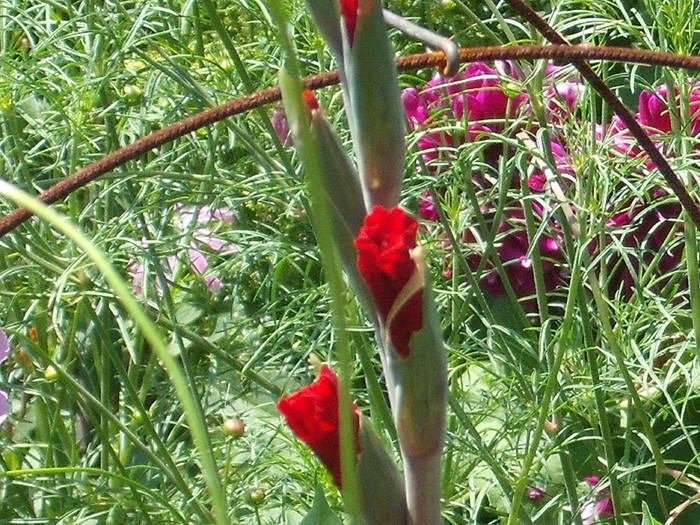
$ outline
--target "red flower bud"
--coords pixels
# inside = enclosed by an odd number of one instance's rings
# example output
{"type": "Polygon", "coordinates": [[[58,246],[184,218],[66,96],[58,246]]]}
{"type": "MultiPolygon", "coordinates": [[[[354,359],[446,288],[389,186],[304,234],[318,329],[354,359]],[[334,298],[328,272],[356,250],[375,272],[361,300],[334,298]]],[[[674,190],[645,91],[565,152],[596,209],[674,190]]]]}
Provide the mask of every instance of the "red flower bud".
{"type": "Polygon", "coordinates": [[[400,356],[406,358],[409,354],[409,341],[412,334],[422,328],[422,287],[410,297],[401,297],[402,304],[396,303],[400,295],[417,269],[416,263],[411,256],[411,251],[416,247],[417,221],[398,207],[388,211],[377,205],[366,218],[355,242],[358,253],[357,265],[360,273],[372,295],[379,313],[387,328],[391,342],[400,356]]]}
{"type": "Polygon", "coordinates": [[[302,95],[308,111],[310,114],[314,110],[319,110],[319,104],[313,92],[308,89],[303,89],[302,95]]]}
{"type": "Polygon", "coordinates": [[[340,7],[341,13],[345,21],[350,44],[352,45],[354,36],[359,6],[359,0],[340,0],[340,7]]]}
{"type": "MultiPolygon", "coordinates": [[[[285,418],[289,427],[300,440],[308,445],[332,475],[335,485],[340,489],[342,488],[341,473],[339,420],[338,378],[327,365],[322,365],[318,379],[312,384],[302,388],[297,392],[278,401],[277,408],[285,418]]],[[[353,404],[352,408],[354,441],[356,445],[356,453],[360,453],[359,444],[359,415],[357,406],[353,404]]]]}

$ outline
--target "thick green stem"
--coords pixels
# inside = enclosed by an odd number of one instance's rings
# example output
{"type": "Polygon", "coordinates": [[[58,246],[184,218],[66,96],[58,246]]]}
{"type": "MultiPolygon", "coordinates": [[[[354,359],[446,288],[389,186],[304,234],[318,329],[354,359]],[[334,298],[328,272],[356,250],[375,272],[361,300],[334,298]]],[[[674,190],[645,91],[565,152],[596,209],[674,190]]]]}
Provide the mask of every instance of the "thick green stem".
{"type": "Polygon", "coordinates": [[[430,456],[418,457],[404,456],[407,507],[409,515],[408,525],[442,525],[441,510],[441,457],[440,452],[430,456]]]}

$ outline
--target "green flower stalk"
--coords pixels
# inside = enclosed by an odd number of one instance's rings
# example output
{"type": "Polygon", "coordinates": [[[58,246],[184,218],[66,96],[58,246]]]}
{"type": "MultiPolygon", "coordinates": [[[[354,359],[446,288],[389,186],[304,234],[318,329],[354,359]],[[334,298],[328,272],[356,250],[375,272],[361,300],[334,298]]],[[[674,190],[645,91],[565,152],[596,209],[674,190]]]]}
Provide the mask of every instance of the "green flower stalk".
{"type": "Polygon", "coordinates": [[[299,144],[300,136],[298,132],[301,126],[308,126],[309,141],[306,147],[318,162],[320,184],[328,203],[329,225],[335,246],[353,288],[365,306],[372,303],[363,281],[359,274],[355,263],[358,256],[353,242],[363,223],[366,212],[363,201],[362,190],[357,173],[343,147],[319,106],[312,92],[307,90],[303,94],[306,117],[303,122],[299,111],[288,112],[290,130],[294,136],[295,144],[299,144]]]}
{"type": "Polygon", "coordinates": [[[357,174],[340,142],[321,111],[316,110],[311,112],[310,134],[313,145],[317,152],[321,175],[321,184],[330,205],[328,206],[331,222],[330,227],[338,254],[353,289],[364,305],[371,305],[371,299],[355,264],[357,253],[353,242],[362,224],[365,213],[361,188],[357,174]]]}
{"type": "Polygon", "coordinates": [[[432,291],[427,280],[424,250],[416,245],[417,221],[398,207],[388,211],[376,206],[367,217],[355,243],[358,253],[358,268],[373,298],[384,340],[383,358],[391,402],[405,468],[407,504],[410,524],[431,525],[441,523],[440,510],[440,460],[445,438],[447,394],[447,363],[432,291]]]}
{"type": "Polygon", "coordinates": [[[320,169],[322,173],[321,181],[325,192],[335,213],[342,226],[354,239],[363,223],[366,212],[363,203],[362,192],[357,173],[338,138],[325,117],[320,110],[311,110],[310,130],[314,145],[318,150],[320,169]]]}
{"type": "Polygon", "coordinates": [[[393,51],[388,37],[380,0],[307,0],[309,9],[338,62],[359,169],[365,203],[368,210],[377,204],[391,209],[398,204],[405,165],[404,119],[393,51]]]}
{"type": "Polygon", "coordinates": [[[359,498],[361,506],[361,513],[366,525],[406,525],[408,517],[403,477],[381,440],[366,418],[361,416],[359,436],[361,452],[358,457],[357,468],[357,473],[359,485],[359,498]]]}
{"type": "Polygon", "coordinates": [[[308,111],[293,107],[286,108],[295,144],[313,154],[323,192],[328,199],[327,213],[336,246],[350,278],[378,328],[390,400],[405,469],[404,489],[400,491],[401,477],[378,439],[360,435],[361,449],[356,466],[360,512],[367,523],[392,523],[414,525],[439,525],[441,521],[440,495],[441,457],[445,436],[447,393],[447,366],[433,296],[428,282],[423,250],[416,245],[417,222],[397,207],[405,165],[404,119],[393,52],[388,38],[380,0],[307,0],[309,8],[338,63],[359,172],[358,178],[338,140],[316,105],[306,101],[308,111]],[[304,135],[307,143],[300,145],[296,140],[304,135]],[[357,266],[349,259],[357,256],[357,266]]]}

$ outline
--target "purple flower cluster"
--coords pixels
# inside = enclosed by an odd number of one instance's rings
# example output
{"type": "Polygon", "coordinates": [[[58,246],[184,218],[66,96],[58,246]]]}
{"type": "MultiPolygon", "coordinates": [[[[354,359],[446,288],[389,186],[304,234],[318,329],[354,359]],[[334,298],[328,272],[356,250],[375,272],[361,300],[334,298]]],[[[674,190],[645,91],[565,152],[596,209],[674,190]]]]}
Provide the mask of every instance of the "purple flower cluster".
{"type": "MultiPolygon", "coordinates": [[[[465,143],[477,143],[492,134],[518,130],[517,118],[531,112],[525,93],[516,89],[519,74],[511,63],[499,63],[495,69],[482,62],[469,64],[463,73],[451,78],[436,75],[423,89],[408,88],[403,91],[402,98],[410,127],[421,133],[418,143],[426,169],[436,174],[446,159],[450,162],[450,149],[465,143]],[[449,126],[450,121],[464,123],[463,127],[449,126]]],[[[531,299],[535,292],[534,268],[530,244],[524,225],[524,213],[521,202],[510,202],[497,224],[493,224],[495,209],[487,196],[479,212],[492,230],[496,232],[496,255],[516,296],[531,299]]],[[[547,70],[545,98],[551,118],[559,123],[571,114],[583,89],[579,82],[561,78],[565,70],[551,65],[547,70]]],[[[533,203],[533,212],[543,221],[551,223],[553,234],[540,236],[537,247],[542,264],[547,289],[551,290],[562,282],[563,254],[560,247],[561,241],[555,223],[545,217],[545,209],[533,203]]],[[[492,261],[483,263],[478,231],[467,229],[462,236],[463,245],[472,253],[466,258],[473,271],[479,268],[485,271],[480,282],[482,288],[495,297],[506,295],[507,287],[492,261]]],[[[560,143],[553,141],[551,146],[560,174],[573,176],[569,155],[560,143]]],[[[484,164],[496,171],[503,146],[486,146],[483,150],[484,164]]],[[[434,201],[425,193],[420,205],[419,213],[425,220],[436,221],[438,217],[434,201]]],[[[528,177],[527,183],[533,193],[542,193],[545,189],[546,175],[539,170],[528,177]]],[[[483,172],[473,173],[472,179],[478,191],[486,196],[493,185],[483,172]]],[[[513,187],[520,187],[520,180],[512,180],[513,187]]],[[[532,301],[523,304],[535,305],[532,301]]]]}
{"type": "MultiPolygon", "coordinates": [[[[435,171],[435,162],[444,146],[455,147],[461,144],[480,140],[491,133],[502,132],[508,123],[531,111],[524,91],[517,87],[520,75],[512,63],[499,62],[494,69],[483,62],[473,62],[461,74],[447,78],[438,73],[420,90],[408,88],[402,92],[402,100],[410,128],[422,132],[417,142],[428,170],[435,171]],[[446,124],[454,120],[465,122],[464,128],[459,132],[446,124]]],[[[579,82],[561,78],[567,71],[557,66],[549,66],[546,71],[545,90],[545,99],[552,121],[563,121],[572,113],[584,86],[579,82]]],[[[487,160],[497,161],[492,150],[487,160]]]]}
{"type": "MultiPolygon", "coordinates": [[[[203,275],[204,282],[212,292],[217,292],[223,289],[225,285],[216,275],[207,273],[209,260],[204,250],[212,250],[221,254],[236,252],[236,247],[217,237],[212,230],[218,223],[231,224],[234,220],[233,213],[223,208],[214,208],[207,206],[196,208],[177,203],[172,208],[175,213],[173,223],[177,231],[184,234],[194,227],[187,251],[187,257],[190,268],[196,275],[203,275]]],[[[134,293],[138,295],[143,294],[143,283],[145,275],[145,265],[133,258],[128,268],[132,273],[132,282],[134,293]]],[[[178,264],[178,258],[175,254],[166,258],[165,275],[166,283],[161,282],[160,278],[156,279],[156,290],[160,296],[163,288],[171,283],[178,264]]],[[[149,242],[147,238],[143,236],[141,243],[144,248],[149,242]]]]}
{"type": "MultiPolygon", "coordinates": [[[[7,392],[3,390],[0,390],[0,427],[4,424],[8,417],[10,407],[9,402],[9,397],[7,392]]],[[[10,348],[8,338],[4,331],[0,330],[0,364],[4,363],[9,358],[10,348]]]]}
{"type": "MultiPolygon", "coordinates": [[[[624,298],[630,298],[637,286],[639,269],[656,258],[658,273],[665,275],[680,264],[684,246],[679,242],[672,242],[670,235],[677,231],[677,236],[682,234],[683,225],[680,219],[682,208],[676,199],[672,198],[665,189],[656,186],[647,190],[642,197],[637,196],[613,213],[606,223],[608,240],[617,239],[620,245],[630,249],[625,258],[615,257],[611,259],[609,287],[611,294],[620,289],[624,298]]],[[[700,83],[692,86],[688,96],[688,116],[684,119],[678,109],[681,105],[679,90],[674,87],[674,100],[669,102],[667,86],[660,86],[653,92],[643,90],[638,97],[639,108],[636,118],[666,158],[673,159],[674,153],[669,147],[669,134],[673,129],[672,121],[687,122],[685,131],[695,138],[700,134],[700,83]]],[[[612,140],[612,154],[627,159],[636,159],[640,164],[640,177],[644,177],[647,172],[657,168],[637,144],[629,131],[619,118],[613,117],[610,125],[597,130],[600,138],[612,140]]],[[[663,285],[668,279],[661,279],[658,285],[663,285]]]]}
{"type": "MultiPolygon", "coordinates": [[[[519,73],[512,63],[497,63],[494,68],[477,61],[471,64],[459,75],[449,78],[437,74],[422,89],[410,88],[403,90],[402,98],[409,126],[419,134],[417,144],[423,159],[422,168],[435,175],[454,160],[454,148],[467,143],[478,143],[495,133],[511,135],[522,130],[532,137],[538,130],[520,123],[532,112],[526,93],[518,89],[519,73]]],[[[524,300],[523,305],[535,305],[531,300],[535,290],[532,255],[534,250],[539,250],[546,287],[549,292],[563,282],[565,277],[561,230],[558,224],[545,213],[543,201],[535,199],[530,203],[534,216],[540,221],[537,227],[547,233],[538,236],[537,246],[532,246],[526,233],[522,199],[508,202],[496,225],[488,220],[495,216],[492,183],[486,170],[497,173],[500,157],[510,149],[490,143],[483,143],[480,171],[472,173],[472,180],[481,203],[479,211],[490,231],[496,232],[495,252],[489,261],[484,261],[483,242],[479,243],[480,232],[469,229],[461,237],[470,268],[484,270],[480,283],[483,289],[495,297],[506,295],[507,287],[501,277],[505,275],[516,296],[524,300]],[[495,271],[502,264],[503,272],[495,271]]],[[[677,266],[681,259],[682,245],[669,246],[669,237],[682,209],[662,188],[656,187],[648,191],[645,199],[636,199],[619,208],[609,210],[606,237],[609,242],[616,236],[617,245],[639,251],[639,257],[609,257],[610,291],[622,290],[624,297],[630,297],[637,285],[636,274],[642,264],[648,264],[657,256],[659,271],[667,272],[677,266]]],[[[553,137],[550,145],[558,173],[566,185],[575,178],[571,153],[563,137],[555,135],[561,127],[556,125],[574,119],[578,101],[584,90],[583,85],[564,68],[550,65],[546,70],[544,101],[553,137]]],[[[672,128],[672,120],[684,122],[676,108],[677,119],[671,119],[667,87],[660,87],[654,92],[644,91],[640,94],[638,120],[667,156],[672,156],[666,137],[672,128]]],[[[654,168],[620,120],[614,117],[609,125],[597,127],[596,134],[603,143],[609,145],[611,163],[617,158],[638,160],[640,171],[654,168]]],[[[700,134],[700,83],[689,92],[688,130],[694,136],[700,134]]],[[[546,174],[541,170],[527,176],[526,183],[534,197],[543,197],[548,186],[546,174]]],[[[438,221],[436,204],[427,192],[420,201],[419,215],[428,221],[438,221]]],[[[512,188],[520,189],[522,175],[516,174],[512,182],[512,188]]],[[[679,90],[675,89],[675,107],[679,107],[679,90]]]]}

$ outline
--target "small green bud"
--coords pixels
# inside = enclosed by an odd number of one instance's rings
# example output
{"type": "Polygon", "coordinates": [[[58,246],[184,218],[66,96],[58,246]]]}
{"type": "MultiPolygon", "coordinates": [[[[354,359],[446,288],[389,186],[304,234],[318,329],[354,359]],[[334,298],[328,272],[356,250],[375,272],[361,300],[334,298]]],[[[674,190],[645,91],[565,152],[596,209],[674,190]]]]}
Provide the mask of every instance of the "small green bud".
{"type": "Polygon", "coordinates": [[[142,94],[142,90],[136,85],[132,84],[128,84],[123,87],[124,96],[128,102],[138,102],[141,98],[142,94]]]}
{"type": "Polygon", "coordinates": [[[144,416],[143,412],[139,410],[133,410],[131,414],[132,419],[135,424],[139,425],[143,422],[144,416]]]}
{"type": "Polygon", "coordinates": [[[260,504],[264,499],[266,494],[263,488],[254,487],[248,490],[247,497],[247,501],[252,505],[256,506],[260,504]]]}
{"type": "Polygon", "coordinates": [[[55,381],[58,377],[58,373],[56,369],[51,365],[47,366],[44,372],[44,376],[47,381],[51,381],[51,382],[55,381]]]}

